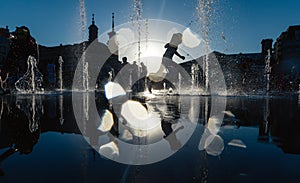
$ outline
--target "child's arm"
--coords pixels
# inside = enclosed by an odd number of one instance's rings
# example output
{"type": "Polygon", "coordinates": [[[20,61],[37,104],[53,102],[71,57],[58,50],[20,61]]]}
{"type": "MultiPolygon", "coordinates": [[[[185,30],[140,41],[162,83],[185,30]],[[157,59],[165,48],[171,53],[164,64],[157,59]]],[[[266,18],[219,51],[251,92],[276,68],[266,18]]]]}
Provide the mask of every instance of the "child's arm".
{"type": "Polygon", "coordinates": [[[185,57],[181,55],[176,51],[175,50],[175,54],[180,58],[183,60],[185,59],[185,57]]]}

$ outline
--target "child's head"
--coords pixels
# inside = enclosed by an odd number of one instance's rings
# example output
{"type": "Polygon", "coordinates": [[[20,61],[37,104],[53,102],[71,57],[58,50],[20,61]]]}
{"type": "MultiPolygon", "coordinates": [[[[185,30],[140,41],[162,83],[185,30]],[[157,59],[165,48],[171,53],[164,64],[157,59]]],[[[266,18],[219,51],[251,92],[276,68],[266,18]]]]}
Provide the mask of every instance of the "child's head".
{"type": "Polygon", "coordinates": [[[122,59],[123,63],[127,63],[127,57],[123,57],[122,59]]]}
{"type": "Polygon", "coordinates": [[[180,33],[174,33],[171,39],[170,44],[171,46],[175,46],[176,47],[180,44],[182,43],[182,34],[180,33]]]}

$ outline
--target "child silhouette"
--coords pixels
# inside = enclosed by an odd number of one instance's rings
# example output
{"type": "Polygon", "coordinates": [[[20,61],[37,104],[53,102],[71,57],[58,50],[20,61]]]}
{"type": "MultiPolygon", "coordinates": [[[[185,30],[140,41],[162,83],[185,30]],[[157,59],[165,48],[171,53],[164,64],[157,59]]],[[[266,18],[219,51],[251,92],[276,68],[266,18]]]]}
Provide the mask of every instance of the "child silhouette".
{"type": "Polygon", "coordinates": [[[174,34],[173,35],[171,39],[169,44],[168,42],[164,47],[167,48],[167,49],[164,54],[163,57],[163,62],[165,58],[172,60],[172,59],[174,55],[175,54],[184,61],[185,57],[179,54],[177,51],[179,44],[183,43],[182,42],[182,34],[180,33],[176,33],[174,34]]]}

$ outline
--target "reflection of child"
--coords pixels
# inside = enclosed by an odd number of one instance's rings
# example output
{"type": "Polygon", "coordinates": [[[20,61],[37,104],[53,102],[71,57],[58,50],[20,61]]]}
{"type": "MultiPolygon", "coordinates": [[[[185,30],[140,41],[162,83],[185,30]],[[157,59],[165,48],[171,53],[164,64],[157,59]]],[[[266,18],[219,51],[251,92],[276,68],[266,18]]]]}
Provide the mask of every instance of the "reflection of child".
{"type": "Polygon", "coordinates": [[[176,134],[176,133],[184,128],[184,126],[181,126],[174,131],[173,131],[172,127],[172,123],[168,122],[165,122],[163,119],[161,125],[163,131],[165,135],[164,134],[164,139],[167,140],[170,146],[171,150],[175,151],[176,150],[180,149],[181,147],[181,142],[177,139],[176,134]]]}
{"type": "Polygon", "coordinates": [[[6,84],[6,82],[8,78],[9,73],[6,74],[6,77],[3,81],[1,74],[1,68],[0,70],[0,92],[2,93],[3,92],[4,93],[5,92],[4,87],[6,84]]]}

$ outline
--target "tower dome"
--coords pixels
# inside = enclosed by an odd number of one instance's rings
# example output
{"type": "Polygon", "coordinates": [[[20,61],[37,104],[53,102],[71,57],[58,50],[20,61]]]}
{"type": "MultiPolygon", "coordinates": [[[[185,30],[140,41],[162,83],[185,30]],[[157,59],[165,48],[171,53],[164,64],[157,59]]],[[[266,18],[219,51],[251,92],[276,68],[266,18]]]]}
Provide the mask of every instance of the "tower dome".
{"type": "Polygon", "coordinates": [[[98,38],[98,27],[95,25],[94,14],[92,14],[92,23],[89,27],[88,30],[89,28],[89,40],[87,41],[92,42],[94,41],[94,40],[98,38]]]}

